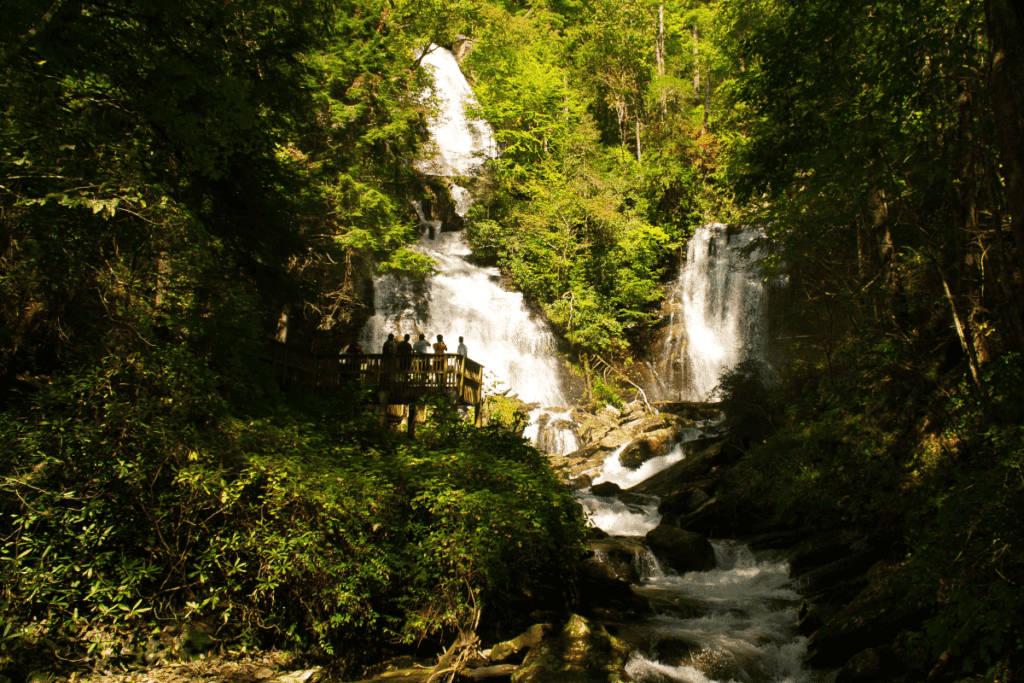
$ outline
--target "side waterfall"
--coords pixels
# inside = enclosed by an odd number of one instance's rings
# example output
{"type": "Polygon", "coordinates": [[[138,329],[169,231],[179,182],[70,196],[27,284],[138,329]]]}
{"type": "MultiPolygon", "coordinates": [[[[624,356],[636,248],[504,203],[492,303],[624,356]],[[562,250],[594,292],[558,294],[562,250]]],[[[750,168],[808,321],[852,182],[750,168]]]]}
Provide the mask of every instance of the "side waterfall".
{"type": "Polygon", "coordinates": [[[756,262],[767,254],[750,245],[760,235],[757,229],[736,230],[721,224],[709,224],[698,229],[688,242],[686,262],[670,295],[668,304],[670,315],[668,330],[655,365],[657,393],[662,399],[707,400],[724,372],[749,358],[771,367],[772,351],[768,336],[767,313],[768,294],[771,288],[784,284],[779,277],[768,281],[756,262]]]}

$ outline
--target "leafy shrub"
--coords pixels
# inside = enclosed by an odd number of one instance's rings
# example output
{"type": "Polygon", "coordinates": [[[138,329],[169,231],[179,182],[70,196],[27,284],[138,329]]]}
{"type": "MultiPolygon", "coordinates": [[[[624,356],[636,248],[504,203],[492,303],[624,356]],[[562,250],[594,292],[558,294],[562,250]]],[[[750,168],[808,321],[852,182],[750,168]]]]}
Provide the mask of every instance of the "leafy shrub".
{"type": "Polygon", "coordinates": [[[14,663],[12,651],[57,643],[66,658],[86,631],[141,632],[166,620],[201,620],[223,637],[335,654],[342,664],[358,665],[383,644],[412,643],[443,630],[471,625],[480,610],[495,622],[515,622],[528,596],[547,601],[565,600],[580,551],[582,526],[577,508],[538,452],[517,436],[500,429],[472,429],[442,404],[435,407],[418,443],[378,432],[374,422],[341,423],[336,416],[349,414],[348,406],[328,403],[299,412],[280,405],[270,417],[220,417],[207,426],[196,426],[195,413],[220,411],[213,398],[198,406],[150,399],[140,405],[121,393],[117,374],[100,370],[54,384],[37,411],[0,413],[0,602],[4,608],[6,664],[14,663]]]}
{"type": "Polygon", "coordinates": [[[712,396],[718,399],[725,416],[725,423],[731,433],[747,443],[760,442],[769,434],[775,431],[775,423],[778,419],[778,396],[772,391],[763,363],[748,358],[723,374],[712,396]]]}

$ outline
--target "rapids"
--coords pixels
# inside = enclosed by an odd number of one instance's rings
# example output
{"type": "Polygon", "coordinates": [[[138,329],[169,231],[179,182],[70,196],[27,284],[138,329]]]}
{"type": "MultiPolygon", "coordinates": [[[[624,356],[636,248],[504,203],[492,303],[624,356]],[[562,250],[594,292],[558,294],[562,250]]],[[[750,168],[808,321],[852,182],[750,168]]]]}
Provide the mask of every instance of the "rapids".
{"type": "MultiPolygon", "coordinates": [[[[654,606],[656,615],[644,621],[623,626],[618,636],[633,648],[625,670],[637,683],[665,683],[673,680],[688,683],[811,683],[819,679],[819,673],[803,667],[808,642],[794,631],[801,596],[789,587],[789,566],[772,551],[756,555],[744,545],[728,540],[712,540],[717,565],[713,570],[679,575],[662,569],[656,557],[647,550],[634,558],[634,567],[642,580],[633,588],[654,606]]],[[[588,489],[574,493],[591,524],[614,536],[642,537],[659,524],[658,497],[630,494],[601,498],[588,489]]],[[[646,462],[643,474],[632,473],[618,463],[619,449],[607,457],[598,480],[613,481],[626,489],[686,457],[683,440],[667,456],[646,462]]],[[[684,439],[697,438],[689,433],[684,439]]]]}

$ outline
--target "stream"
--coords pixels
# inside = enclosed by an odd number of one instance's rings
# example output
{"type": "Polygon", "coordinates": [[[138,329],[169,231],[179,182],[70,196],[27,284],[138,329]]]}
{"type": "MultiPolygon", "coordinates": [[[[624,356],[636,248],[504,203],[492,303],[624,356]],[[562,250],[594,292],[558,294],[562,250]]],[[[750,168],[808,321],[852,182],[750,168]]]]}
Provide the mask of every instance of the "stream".
{"type": "MultiPolygon", "coordinates": [[[[797,611],[803,598],[789,586],[789,567],[777,551],[752,552],[747,546],[732,540],[712,539],[717,567],[709,571],[678,574],[662,568],[656,557],[645,548],[632,561],[641,580],[633,588],[653,606],[656,616],[623,627],[616,636],[631,646],[632,653],[626,667],[627,672],[637,683],[662,683],[672,681],[691,683],[823,683],[828,677],[803,666],[808,641],[796,633],[797,611]]],[[[632,493],[611,497],[596,496],[588,488],[575,493],[591,524],[612,536],[629,537],[643,545],[644,535],[660,523],[659,497],[632,493]]],[[[612,481],[625,490],[685,458],[684,443],[701,432],[696,428],[693,435],[688,434],[667,454],[649,461],[633,472],[618,464],[619,449],[608,456],[594,482],[612,481]]]]}

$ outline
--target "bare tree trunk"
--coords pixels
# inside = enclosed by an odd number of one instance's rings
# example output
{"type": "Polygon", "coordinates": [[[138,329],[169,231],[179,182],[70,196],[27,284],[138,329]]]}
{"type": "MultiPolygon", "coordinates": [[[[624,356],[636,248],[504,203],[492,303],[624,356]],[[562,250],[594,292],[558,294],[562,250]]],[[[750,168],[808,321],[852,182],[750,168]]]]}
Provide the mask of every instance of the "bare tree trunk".
{"type": "Polygon", "coordinates": [[[289,314],[290,306],[286,304],[281,313],[278,321],[276,334],[275,337],[276,341],[283,343],[287,341],[288,332],[289,314]]]}
{"type": "Polygon", "coordinates": [[[711,77],[710,71],[705,76],[705,87],[704,110],[703,122],[701,132],[702,136],[707,130],[710,110],[710,99],[711,77]]]}
{"type": "Polygon", "coordinates": [[[172,268],[172,261],[167,251],[161,251],[157,261],[156,286],[155,307],[159,312],[168,304],[168,289],[172,268]]]}
{"type": "MultiPolygon", "coordinates": [[[[658,9],[658,32],[655,50],[656,54],[657,76],[664,76],[666,72],[665,61],[665,45],[664,22],[664,6],[662,2],[658,9]]],[[[660,101],[662,122],[667,119],[667,97],[666,88],[662,85],[660,93],[660,101]]]]}
{"type": "Polygon", "coordinates": [[[943,286],[946,297],[951,309],[956,330],[963,349],[967,355],[971,373],[975,385],[979,390],[981,387],[977,361],[973,345],[967,336],[945,274],[936,261],[934,264],[942,281],[943,286]]]}
{"type": "Polygon", "coordinates": [[[699,98],[700,94],[700,80],[699,57],[699,51],[698,47],[699,43],[699,37],[697,27],[693,25],[692,30],[693,45],[694,61],[694,67],[693,86],[695,96],[699,98]]]}

